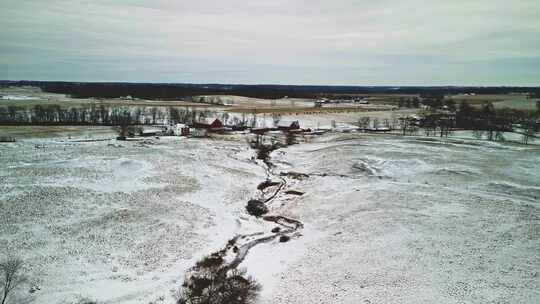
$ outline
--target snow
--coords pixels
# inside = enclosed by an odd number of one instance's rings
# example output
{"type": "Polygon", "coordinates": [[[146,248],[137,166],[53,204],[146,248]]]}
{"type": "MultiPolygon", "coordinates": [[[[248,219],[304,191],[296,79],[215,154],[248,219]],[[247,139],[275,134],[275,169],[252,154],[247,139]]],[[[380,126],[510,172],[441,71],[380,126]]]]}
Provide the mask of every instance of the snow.
{"type": "Polygon", "coordinates": [[[22,100],[31,100],[35,99],[35,97],[31,97],[23,95],[2,95],[4,96],[0,96],[0,99],[5,100],[21,101],[22,100]]]}
{"type": "Polygon", "coordinates": [[[0,100],[5,101],[21,102],[33,100],[53,100],[57,101],[66,100],[67,98],[64,94],[48,93],[42,92],[40,88],[27,86],[17,86],[15,87],[0,87],[0,100]]]}
{"type": "MultiPolygon", "coordinates": [[[[540,154],[537,147],[477,140],[467,134],[457,134],[447,139],[376,134],[329,134],[305,139],[304,143],[273,151],[274,172],[291,171],[309,174],[309,178],[298,180],[287,178],[287,188],[306,192],[301,196],[282,194],[269,205],[270,212],[302,221],[305,226],[287,242],[272,241],[255,246],[241,264],[263,287],[259,303],[532,303],[540,297],[538,280],[540,209],[540,154]]],[[[23,140],[0,146],[0,215],[0,246],[24,258],[30,284],[41,288],[31,295],[26,288],[20,291],[19,299],[42,303],[72,303],[83,297],[110,303],[174,303],[174,294],[183,281],[185,271],[203,256],[219,250],[235,235],[270,231],[276,225],[248,215],[244,209],[247,201],[258,196],[257,185],[267,178],[263,164],[253,160],[254,153],[239,135],[212,139],[192,139],[165,137],[145,143],[128,141],[76,142],[48,138],[23,140]]]]}
{"type": "Polygon", "coordinates": [[[307,144],[297,145],[271,154],[279,170],[307,173],[312,175],[295,186],[308,193],[285,206],[286,212],[321,233],[306,239],[310,232],[304,231],[301,243],[294,240],[288,246],[276,245],[261,255],[269,266],[264,268],[257,256],[261,248],[257,248],[247,260],[247,270],[256,277],[264,278],[263,286],[271,291],[263,293],[262,303],[532,303],[540,296],[537,275],[539,260],[536,253],[540,250],[540,240],[537,232],[540,225],[540,209],[538,189],[540,182],[540,162],[537,148],[469,140],[448,140],[376,135],[329,135],[307,144]],[[362,160],[370,170],[355,170],[353,166],[362,160]]]}
{"type": "Polygon", "coordinates": [[[30,279],[29,285],[39,285],[39,291],[29,295],[26,289],[20,291],[21,300],[33,299],[35,303],[69,303],[83,297],[111,303],[147,303],[163,297],[167,304],[174,301],[173,295],[182,282],[185,271],[204,255],[219,249],[238,232],[243,223],[238,219],[246,202],[252,195],[259,180],[264,179],[265,173],[261,167],[244,158],[235,159],[235,153],[251,157],[244,142],[215,142],[211,140],[179,140],[175,137],[161,139],[143,146],[136,142],[100,142],[80,143],[62,142],[54,139],[26,140],[0,147],[1,162],[6,165],[0,171],[3,193],[0,207],[4,218],[0,230],[0,244],[8,251],[24,257],[27,267],[24,271],[30,279]],[[45,148],[35,149],[35,143],[45,144],[45,148]]]}

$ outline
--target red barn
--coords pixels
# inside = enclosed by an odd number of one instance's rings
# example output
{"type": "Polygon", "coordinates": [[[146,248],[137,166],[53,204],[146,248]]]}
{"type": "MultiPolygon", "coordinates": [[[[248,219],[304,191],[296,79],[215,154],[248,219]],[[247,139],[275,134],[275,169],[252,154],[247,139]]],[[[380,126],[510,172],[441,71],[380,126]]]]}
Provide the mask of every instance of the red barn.
{"type": "Polygon", "coordinates": [[[213,119],[206,119],[203,121],[194,123],[194,127],[197,128],[201,129],[205,129],[209,132],[221,132],[224,130],[224,126],[222,122],[218,119],[217,118],[213,119]]]}

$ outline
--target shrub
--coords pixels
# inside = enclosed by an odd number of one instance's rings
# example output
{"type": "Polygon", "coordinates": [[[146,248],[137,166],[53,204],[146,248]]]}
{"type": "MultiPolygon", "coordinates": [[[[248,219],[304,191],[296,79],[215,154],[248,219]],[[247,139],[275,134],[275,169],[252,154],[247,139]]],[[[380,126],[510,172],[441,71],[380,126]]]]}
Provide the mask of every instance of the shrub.
{"type": "Polygon", "coordinates": [[[289,190],[285,192],[287,194],[301,196],[305,193],[300,191],[294,190],[289,190]]]}
{"type": "Polygon", "coordinates": [[[273,142],[269,144],[267,144],[263,143],[264,140],[259,136],[258,135],[257,140],[249,142],[250,147],[256,150],[257,150],[257,159],[263,160],[268,166],[269,166],[273,165],[269,162],[269,157],[271,152],[275,150],[280,148],[282,146],[277,142],[273,142]]]}
{"type": "Polygon", "coordinates": [[[16,139],[12,137],[6,136],[0,136],[0,142],[16,142],[16,139]]]}
{"type": "Polygon", "coordinates": [[[262,202],[258,200],[254,199],[253,199],[249,201],[246,207],[247,212],[252,215],[258,217],[267,213],[268,209],[266,205],[262,202]]]}
{"type": "Polygon", "coordinates": [[[252,278],[246,275],[244,271],[234,269],[227,272],[225,268],[221,269],[217,269],[206,275],[194,274],[185,281],[181,289],[178,297],[177,304],[200,304],[204,303],[213,304],[245,304],[254,303],[262,287],[252,278]]]}
{"type": "Polygon", "coordinates": [[[261,191],[269,187],[280,185],[280,182],[276,182],[269,180],[267,180],[261,183],[257,186],[257,189],[261,191]]]}
{"type": "Polygon", "coordinates": [[[196,263],[195,267],[198,268],[211,268],[218,267],[222,265],[224,260],[223,259],[219,254],[215,253],[211,255],[204,258],[196,263]]]}
{"type": "Polygon", "coordinates": [[[289,177],[293,179],[302,180],[309,177],[309,175],[307,174],[296,172],[291,171],[289,172],[280,172],[280,176],[284,176],[289,177]]]}
{"type": "Polygon", "coordinates": [[[6,136],[0,136],[0,142],[14,142],[16,141],[14,137],[6,136]]]}
{"type": "Polygon", "coordinates": [[[281,237],[280,235],[279,242],[288,242],[290,239],[290,237],[286,235],[282,235],[281,237]]]}
{"type": "Polygon", "coordinates": [[[2,293],[0,296],[1,300],[0,303],[4,304],[8,303],[8,299],[13,290],[26,281],[25,277],[21,274],[23,263],[21,259],[13,257],[8,257],[0,262],[0,284],[2,287],[2,293]]]}

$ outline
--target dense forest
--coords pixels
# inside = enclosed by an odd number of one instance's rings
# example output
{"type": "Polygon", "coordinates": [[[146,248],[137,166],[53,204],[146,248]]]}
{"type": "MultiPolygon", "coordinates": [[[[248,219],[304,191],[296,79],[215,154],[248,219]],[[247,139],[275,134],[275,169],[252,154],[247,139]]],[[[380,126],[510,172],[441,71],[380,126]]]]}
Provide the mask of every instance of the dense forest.
{"type": "Polygon", "coordinates": [[[212,84],[185,84],[163,83],[103,83],[28,81],[0,81],[0,86],[15,86],[24,85],[40,87],[45,92],[65,94],[77,98],[116,98],[126,96],[131,96],[135,98],[171,100],[200,95],[235,95],[251,97],[274,99],[281,98],[285,96],[297,98],[317,98],[334,94],[366,94],[383,93],[406,94],[420,94],[426,96],[438,96],[448,94],[470,93],[481,94],[527,93],[533,96],[540,96],[540,87],[469,87],[439,86],[434,87],[414,86],[391,87],[387,86],[323,86],[301,85],[244,85],[212,84]]]}

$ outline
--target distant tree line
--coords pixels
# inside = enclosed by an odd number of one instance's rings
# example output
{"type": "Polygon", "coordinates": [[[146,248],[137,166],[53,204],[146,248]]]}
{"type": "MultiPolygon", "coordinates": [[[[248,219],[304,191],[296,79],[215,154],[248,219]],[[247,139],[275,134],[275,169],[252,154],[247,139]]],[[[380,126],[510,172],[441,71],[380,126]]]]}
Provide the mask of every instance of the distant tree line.
{"type": "Polygon", "coordinates": [[[420,100],[418,97],[414,97],[410,98],[400,97],[398,100],[398,107],[401,108],[419,108],[420,106],[420,100]]]}
{"type": "Polygon", "coordinates": [[[96,83],[50,83],[42,86],[42,90],[46,92],[65,94],[75,98],[118,98],[126,96],[130,96],[135,98],[161,100],[192,99],[192,96],[209,95],[235,95],[271,99],[277,99],[286,96],[298,98],[313,98],[317,95],[313,92],[304,90],[300,87],[286,86],[281,87],[236,85],[235,86],[197,85],[159,84],[118,84],[96,83]]]}
{"type": "Polygon", "coordinates": [[[434,98],[426,98],[421,102],[431,110],[437,110],[442,109],[450,111],[456,111],[456,108],[457,109],[455,100],[454,100],[450,98],[445,99],[445,98],[436,97],[434,98]]]}
{"type": "Polygon", "coordinates": [[[540,131],[540,110],[536,111],[529,111],[506,108],[496,109],[491,102],[485,103],[479,108],[473,107],[465,101],[462,101],[456,111],[438,111],[426,114],[421,120],[420,125],[428,133],[438,130],[441,137],[446,136],[454,129],[459,129],[472,130],[476,137],[486,136],[487,140],[504,140],[503,136],[504,132],[514,132],[522,134],[523,143],[528,143],[531,138],[534,138],[536,133],[540,131]]]}
{"type": "Polygon", "coordinates": [[[532,99],[539,98],[540,98],[540,90],[536,90],[529,92],[529,93],[527,97],[532,99]]]}
{"type": "Polygon", "coordinates": [[[430,108],[419,115],[407,116],[391,119],[381,120],[377,118],[363,117],[358,120],[358,127],[363,130],[374,131],[386,131],[399,130],[402,135],[416,135],[422,130],[426,136],[434,136],[447,137],[456,130],[471,130],[476,137],[480,138],[485,136],[488,140],[504,140],[503,132],[512,132],[521,134],[523,142],[527,144],[532,139],[537,138],[536,134],[540,131],[540,107],[535,111],[518,110],[509,108],[495,109],[492,103],[485,103],[479,108],[473,107],[465,101],[461,102],[459,106],[454,105],[452,100],[444,100],[440,98],[433,98],[430,108]],[[446,106],[443,111],[441,104],[446,106]]]}
{"type": "Polygon", "coordinates": [[[445,98],[444,94],[423,94],[419,97],[412,97],[408,98],[404,97],[400,97],[398,100],[398,108],[418,108],[422,105],[432,110],[445,109],[451,111],[456,111],[456,101],[450,98],[445,98]]]}
{"type": "Polygon", "coordinates": [[[395,94],[419,94],[423,97],[468,93],[485,94],[527,93],[531,96],[540,96],[540,87],[443,87],[439,86],[435,87],[410,86],[402,87],[378,86],[374,87],[352,86],[320,86],[298,85],[239,85],[217,84],[184,84],[162,83],[97,83],[63,82],[17,81],[0,81],[0,86],[17,86],[24,85],[40,87],[43,91],[70,95],[74,97],[116,98],[126,96],[131,96],[137,98],[169,100],[201,95],[235,95],[273,99],[281,98],[285,96],[299,98],[317,98],[331,94],[347,94],[351,96],[358,94],[390,93],[395,94]]]}
{"type": "Polygon", "coordinates": [[[488,140],[501,139],[501,138],[503,132],[513,132],[513,124],[519,122],[523,117],[521,111],[511,110],[502,110],[496,111],[492,103],[486,103],[479,109],[472,107],[466,102],[461,102],[459,109],[456,113],[456,127],[463,129],[469,129],[478,132],[486,132],[488,140]]]}
{"type": "MultiPolygon", "coordinates": [[[[33,107],[27,107],[11,105],[6,107],[0,107],[0,124],[5,125],[100,125],[111,126],[144,124],[149,125],[167,123],[182,123],[191,124],[207,117],[217,117],[216,111],[194,109],[190,108],[172,108],[125,106],[119,107],[117,106],[93,105],[89,107],[75,107],[65,108],[58,105],[37,105],[33,107]]],[[[228,117],[228,113],[220,115],[228,117]]]]}
{"type": "MultiPolygon", "coordinates": [[[[73,107],[65,108],[58,105],[39,105],[28,107],[12,105],[5,107],[0,107],[0,125],[84,125],[121,126],[140,125],[173,124],[179,123],[192,125],[196,122],[200,122],[207,118],[218,118],[226,125],[241,127],[256,127],[260,121],[255,113],[248,115],[244,113],[240,115],[231,115],[227,112],[219,112],[206,109],[169,107],[120,106],[108,106],[101,104],[88,107],[73,107]]],[[[280,114],[273,117],[275,123],[279,122],[280,114]]]]}

